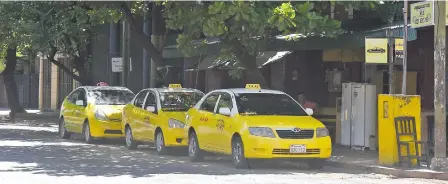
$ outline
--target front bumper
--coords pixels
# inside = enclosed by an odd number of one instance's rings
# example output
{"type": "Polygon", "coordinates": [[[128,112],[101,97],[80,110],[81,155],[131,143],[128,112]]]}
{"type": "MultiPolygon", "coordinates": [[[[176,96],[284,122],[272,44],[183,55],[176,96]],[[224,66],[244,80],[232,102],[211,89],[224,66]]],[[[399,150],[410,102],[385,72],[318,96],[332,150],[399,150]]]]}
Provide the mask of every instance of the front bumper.
{"type": "Polygon", "coordinates": [[[105,138],[122,138],[124,135],[122,129],[121,121],[108,121],[96,120],[94,120],[90,122],[91,135],[94,137],[105,138]]]}
{"type": "Polygon", "coordinates": [[[187,146],[187,140],[184,135],[184,129],[182,128],[167,128],[163,130],[164,139],[165,143],[165,146],[170,147],[178,147],[187,146]]]}
{"type": "Polygon", "coordinates": [[[326,159],[330,157],[332,152],[332,145],[330,136],[325,137],[308,139],[291,139],[271,138],[259,137],[250,135],[244,138],[243,137],[244,149],[246,158],[270,159],[279,158],[304,158],[326,159]],[[306,145],[306,152],[302,153],[290,153],[290,145],[306,145]]]}

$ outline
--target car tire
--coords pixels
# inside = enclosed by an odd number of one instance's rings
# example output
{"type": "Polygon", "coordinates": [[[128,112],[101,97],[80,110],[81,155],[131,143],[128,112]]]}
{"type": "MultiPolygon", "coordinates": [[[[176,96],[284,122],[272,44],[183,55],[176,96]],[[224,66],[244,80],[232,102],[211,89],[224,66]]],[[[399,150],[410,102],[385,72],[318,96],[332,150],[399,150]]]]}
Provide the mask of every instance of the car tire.
{"type": "Polygon", "coordinates": [[[199,144],[196,133],[194,133],[194,132],[190,134],[188,144],[188,156],[191,162],[196,162],[203,161],[204,159],[203,151],[200,149],[199,144]]]}
{"type": "Polygon", "coordinates": [[[71,132],[68,132],[65,127],[65,122],[64,118],[61,118],[59,122],[59,130],[58,128],[60,138],[65,139],[69,139],[71,135],[71,132]]]}
{"type": "Polygon", "coordinates": [[[307,161],[307,164],[310,169],[315,169],[319,170],[323,168],[325,163],[325,160],[319,159],[314,159],[307,161]]]}
{"type": "Polygon", "coordinates": [[[155,139],[155,143],[156,149],[158,154],[165,154],[167,151],[167,147],[165,147],[164,136],[162,131],[160,130],[156,132],[155,139]]]}
{"type": "Polygon", "coordinates": [[[89,144],[95,143],[94,142],[94,138],[95,137],[91,136],[91,132],[89,123],[87,122],[85,122],[83,128],[83,133],[84,141],[89,144]]]}
{"type": "Polygon", "coordinates": [[[126,126],[125,131],[125,145],[129,150],[133,150],[137,148],[138,146],[137,142],[133,139],[133,137],[132,130],[130,126],[126,126]]]}
{"type": "Polygon", "coordinates": [[[244,152],[244,146],[242,141],[240,137],[235,137],[232,142],[232,159],[234,167],[238,169],[245,169],[249,168],[249,166],[246,158],[244,152]]]}

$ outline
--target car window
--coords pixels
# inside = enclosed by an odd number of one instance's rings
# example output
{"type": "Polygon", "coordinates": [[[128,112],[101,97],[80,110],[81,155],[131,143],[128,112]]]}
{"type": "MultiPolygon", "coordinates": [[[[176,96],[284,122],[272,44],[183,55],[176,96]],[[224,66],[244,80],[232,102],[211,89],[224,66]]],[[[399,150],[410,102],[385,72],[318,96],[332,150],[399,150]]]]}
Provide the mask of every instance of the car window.
{"type": "Polygon", "coordinates": [[[285,94],[278,94],[256,93],[241,93],[236,95],[236,101],[239,114],[244,116],[253,115],[270,115],[293,116],[308,116],[308,115],[301,106],[290,97],[285,94]]]}
{"type": "Polygon", "coordinates": [[[160,96],[161,108],[162,111],[187,111],[197,103],[204,95],[202,92],[159,92],[160,96]]]}
{"type": "Polygon", "coordinates": [[[148,92],[149,91],[144,91],[140,92],[137,96],[134,101],[134,105],[137,107],[142,108],[145,98],[148,92]]]}
{"type": "Polygon", "coordinates": [[[208,96],[201,105],[200,110],[211,112],[214,112],[214,109],[218,98],[218,94],[212,94],[208,96]]]}
{"type": "Polygon", "coordinates": [[[82,100],[85,107],[86,104],[87,106],[87,102],[85,90],[80,89],[79,94],[77,100],[82,100]]]}
{"type": "Polygon", "coordinates": [[[218,108],[223,108],[228,107],[226,108],[232,109],[233,107],[233,105],[231,97],[229,93],[222,93],[220,99],[218,103],[217,111],[220,109],[218,108]]]}
{"type": "Polygon", "coordinates": [[[69,95],[68,98],[68,102],[74,104],[75,104],[78,97],[79,91],[81,90],[77,89],[79,90],[76,90],[69,95]]]}
{"type": "Polygon", "coordinates": [[[156,98],[154,94],[155,93],[150,92],[149,93],[146,99],[144,107],[146,110],[146,107],[151,106],[157,107],[156,102],[156,98]]]}
{"type": "Polygon", "coordinates": [[[131,102],[134,96],[135,96],[134,93],[128,90],[105,89],[100,89],[102,90],[94,90],[90,92],[89,93],[89,101],[97,105],[125,105],[131,102]]]}

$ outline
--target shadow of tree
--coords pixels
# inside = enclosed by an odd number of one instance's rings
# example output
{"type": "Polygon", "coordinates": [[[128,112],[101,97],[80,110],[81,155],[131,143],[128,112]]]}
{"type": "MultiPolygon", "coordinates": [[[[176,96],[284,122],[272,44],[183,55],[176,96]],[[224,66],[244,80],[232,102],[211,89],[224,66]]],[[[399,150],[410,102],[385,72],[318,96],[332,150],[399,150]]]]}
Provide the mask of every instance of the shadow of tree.
{"type": "MultiPolygon", "coordinates": [[[[296,165],[273,161],[255,163],[251,165],[251,169],[241,170],[233,168],[229,157],[220,157],[212,156],[206,158],[206,161],[198,163],[191,163],[185,156],[187,151],[179,149],[171,154],[165,155],[157,155],[154,149],[150,146],[145,146],[135,150],[128,150],[122,146],[123,141],[111,140],[100,141],[103,144],[93,145],[85,144],[78,140],[81,137],[75,137],[75,140],[62,140],[58,138],[57,133],[52,132],[25,130],[10,130],[0,129],[0,162],[13,162],[18,163],[22,166],[0,170],[0,172],[21,172],[25,171],[37,174],[45,174],[53,176],[74,176],[78,175],[93,176],[104,176],[109,177],[123,175],[129,175],[135,177],[147,177],[152,174],[194,174],[217,175],[250,174],[271,174],[306,173],[316,173],[316,171],[306,170],[302,170],[296,165]]],[[[335,172],[324,170],[318,173],[327,172],[335,172]]]]}

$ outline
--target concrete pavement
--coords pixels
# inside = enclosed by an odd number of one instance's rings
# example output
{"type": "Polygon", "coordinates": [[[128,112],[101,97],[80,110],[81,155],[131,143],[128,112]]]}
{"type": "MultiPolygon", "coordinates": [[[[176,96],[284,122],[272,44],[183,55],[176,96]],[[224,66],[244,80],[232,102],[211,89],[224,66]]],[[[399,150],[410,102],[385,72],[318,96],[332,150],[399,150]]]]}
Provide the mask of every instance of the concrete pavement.
{"type": "Polygon", "coordinates": [[[446,181],[417,179],[400,179],[386,175],[372,174],[364,172],[354,172],[350,170],[330,167],[326,167],[321,171],[310,170],[304,167],[274,162],[253,164],[251,169],[245,170],[234,169],[231,165],[229,158],[213,156],[200,163],[190,163],[185,156],[185,151],[179,150],[176,154],[160,156],[156,154],[154,149],[148,146],[131,151],[126,149],[120,141],[105,141],[98,145],[83,144],[79,136],[71,140],[62,140],[57,137],[57,126],[36,127],[25,125],[20,126],[8,124],[0,124],[0,183],[4,184],[15,183],[82,183],[144,183],[153,182],[182,184],[183,183],[242,183],[246,184],[255,183],[343,183],[379,183],[383,184],[400,182],[411,183],[446,183],[446,181]]]}

